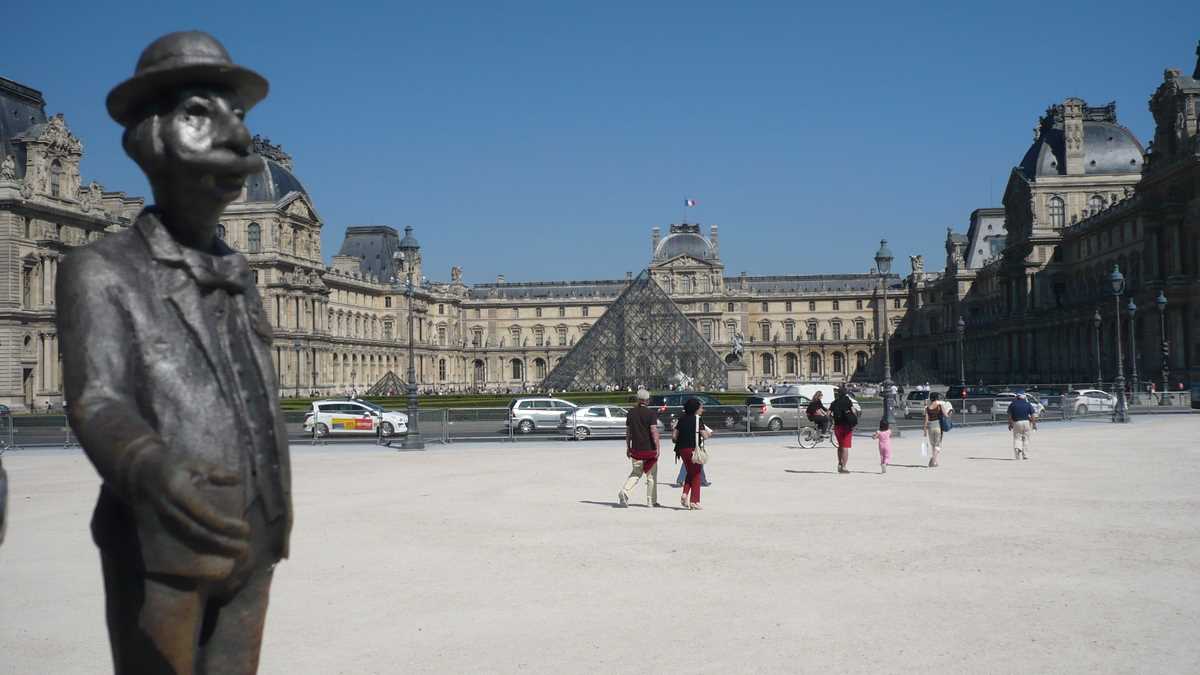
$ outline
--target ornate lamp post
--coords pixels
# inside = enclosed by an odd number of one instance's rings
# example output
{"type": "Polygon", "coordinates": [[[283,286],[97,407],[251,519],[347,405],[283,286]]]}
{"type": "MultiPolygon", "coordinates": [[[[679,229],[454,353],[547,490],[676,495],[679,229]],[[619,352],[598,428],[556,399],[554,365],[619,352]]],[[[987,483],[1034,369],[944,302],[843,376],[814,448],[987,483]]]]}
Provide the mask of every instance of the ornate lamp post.
{"type": "Polygon", "coordinates": [[[965,371],[964,339],[966,324],[962,316],[960,315],[957,322],[958,345],[960,372],[960,385],[961,395],[965,398],[966,394],[965,371]]]}
{"type": "Polygon", "coordinates": [[[1169,342],[1167,336],[1165,322],[1165,314],[1168,302],[1163,291],[1161,289],[1155,301],[1160,315],[1160,328],[1161,350],[1162,359],[1161,363],[1162,381],[1162,387],[1159,404],[1164,406],[1169,404],[1167,396],[1169,389],[1169,342]]]}
{"type": "Polygon", "coordinates": [[[1131,297],[1126,307],[1128,313],[1129,321],[1130,354],[1132,399],[1129,404],[1135,404],[1137,401],[1139,388],[1137,366],[1137,355],[1135,325],[1135,315],[1138,308],[1131,297]]]}
{"type": "Polygon", "coordinates": [[[1125,389],[1125,379],[1124,375],[1121,333],[1120,299],[1125,289],[1125,279],[1115,264],[1113,270],[1109,277],[1112,292],[1115,304],[1115,341],[1117,362],[1115,384],[1117,391],[1117,403],[1111,420],[1116,423],[1125,423],[1129,422],[1125,389]]]}
{"type": "Polygon", "coordinates": [[[1095,355],[1097,371],[1096,388],[1101,390],[1102,386],[1102,365],[1100,351],[1100,331],[1102,320],[1098,306],[1093,315],[1095,355]]]}
{"type": "Polygon", "coordinates": [[[884,407],[883,415],[892,429],[893,436],[900,436],[900,430],[895,425],[892,396],[892,389],[889,342],[889,328],[887,316],[887,280],[893,258],[892,253],[887,246],[887,240],[883,239],[874,259],[881,282],[883,311],[882,316],[883,349],[884,353],[884,380],[882,384],[884,391],[883,401],[884,407]]]}
{"type": "MultiPolygon", "coordinates": [[[[419,412],[417,398],[418,388],[416,384],[414,330],[414,282],[412,268],[406,265],[405,295],[407,299],[408,311],[408,343],[407,398],[408,431],[400,447],[407,450],[423,450],[425,447],[420,435],[419,426],[419,412]]],[[[403,252],[398,251],[395,256],[402,264],[406,263],[403,252]]]]}

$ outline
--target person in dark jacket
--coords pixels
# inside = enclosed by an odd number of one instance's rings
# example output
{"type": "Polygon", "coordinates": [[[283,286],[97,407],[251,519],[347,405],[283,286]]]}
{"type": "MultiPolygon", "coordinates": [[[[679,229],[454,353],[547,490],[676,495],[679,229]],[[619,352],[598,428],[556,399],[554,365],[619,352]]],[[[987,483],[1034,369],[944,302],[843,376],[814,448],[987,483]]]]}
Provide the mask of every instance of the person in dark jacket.
{"type": "Polygon", "coordinates": [[[836,393],[835,400],[830,407],[830,414],[833,420],[835,437],[837,442],[838,473],[850,473],[846,467],[848,460],[848,452],[851,446],[854,427],[857,425],[858,406],[850,398],[844,388],[839,388],[836,393]]]}
{"type": "Polygon", "coordinates": [[[700,509],[701,470],[702,465],[692,462],[693,453],[698,444],[698,440],[710,438],[712,432],[705,427],[702,422],[703,406],[698,399],[692,398],[685,401],[684,412],[678,420],[672,433],[676,457],[683,460],[687,473],[681,497],[681,505],[690,509],[700,509]]]}

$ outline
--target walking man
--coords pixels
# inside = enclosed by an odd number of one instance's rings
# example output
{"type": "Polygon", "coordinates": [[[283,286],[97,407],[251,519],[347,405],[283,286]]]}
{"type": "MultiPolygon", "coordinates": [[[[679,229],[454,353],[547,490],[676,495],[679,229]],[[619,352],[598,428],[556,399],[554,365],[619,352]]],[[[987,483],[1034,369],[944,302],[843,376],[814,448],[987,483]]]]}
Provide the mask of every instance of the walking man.
{"type": "Polygon", "coordinates": [[[1013,434],[1014,459],[1028,460],[1027,451],[1032,432],[1037,429],[1037,419],[1036,410],[1033,405],[1026,400],[1026,396],[1023,390],[1018,390],[1015,398],[1008,408],[1008,427],[1013,434]]]}
{"type": "Polygon", "coordinates": [[[117,675],[256,673],[274,565],[287,555],[292,516],[288,446],[272,358],[272,331],[247,261],[216,235],[224,208],[240,196],[247,177],[264,169],[242,117],[268,93],[266,79],[232,62],[224,47],[209,34],[183,31],[159,38],[141,54],[134,76],[112,90],[106,102],[110,115],[124,127],[123,148],[148,176],[156,204],[143,210],[131,226],[69,252],[57,278],[58,331],[63,341],[63,373],[71,425],[103,481],[91,528],[100,552],[114,671],[117,675]]]}
{"type": "Polygon", "coordinates": [[[637,393],[637,406],[627,414],[626,433],[627,457],[631,458],[632,466],[631,471],[623,487],[618,495],[620,506],[626,507],[630,498],[630,491],[634,488],[641,477],[645,476],[647,488],[647,507],[660,507],[657,498],[657,462],[659,455],[660,434],[658,428],[657,414],[647,405],[650,397],[649,391],[640,388],[637,393]]]}

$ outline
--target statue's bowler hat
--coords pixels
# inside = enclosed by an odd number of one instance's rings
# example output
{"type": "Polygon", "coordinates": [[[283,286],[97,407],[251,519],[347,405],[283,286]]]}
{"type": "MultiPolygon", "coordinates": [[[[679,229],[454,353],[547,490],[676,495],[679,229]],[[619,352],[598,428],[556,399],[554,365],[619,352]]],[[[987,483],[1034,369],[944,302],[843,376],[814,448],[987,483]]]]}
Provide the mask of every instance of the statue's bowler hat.
{"type": "Polygon", "coordinates": [[[116,86],[108,95],[106,103],[110,116],[124,126],[134,123],[146,104],[164,92],[181,86],[196,85],[219,85],[229,87],[239,94],[247,110],[263,99],[268,92],[268,81],[258,73],[233,63],[226,49],[211,35],[198,31],[187,31],[168,34],[154,41],[141,54],[133,77],[116,86]]]}

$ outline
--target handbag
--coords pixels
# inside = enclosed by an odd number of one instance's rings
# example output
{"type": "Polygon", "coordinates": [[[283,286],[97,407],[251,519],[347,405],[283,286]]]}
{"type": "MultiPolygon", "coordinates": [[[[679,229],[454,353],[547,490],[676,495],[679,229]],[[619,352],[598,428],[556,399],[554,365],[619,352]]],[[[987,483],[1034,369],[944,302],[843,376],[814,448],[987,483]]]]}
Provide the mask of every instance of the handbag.
{"type": "Polygon", "coordinates": [[[939,418],[939,425],[942,432],[947,432],[953,429],[953,425],[949,417],[946,413],[945,409],[943,407],[941,415],[939,418]]]}
{"type": "Polygon", "coordinates": [[[702,465],[707,464],[710,458],[709,454],[703,443],[703,439],[700,434],[700,419],[696,416],[696,440],[692,455],[692,463],[702,465]]]}

